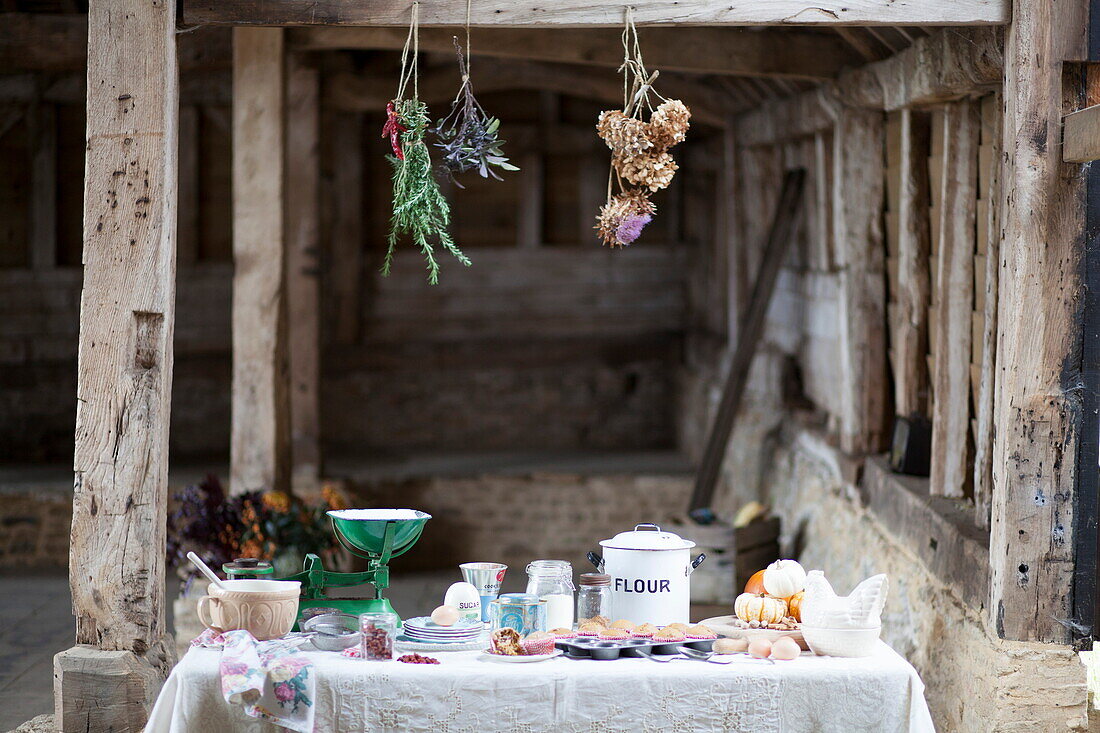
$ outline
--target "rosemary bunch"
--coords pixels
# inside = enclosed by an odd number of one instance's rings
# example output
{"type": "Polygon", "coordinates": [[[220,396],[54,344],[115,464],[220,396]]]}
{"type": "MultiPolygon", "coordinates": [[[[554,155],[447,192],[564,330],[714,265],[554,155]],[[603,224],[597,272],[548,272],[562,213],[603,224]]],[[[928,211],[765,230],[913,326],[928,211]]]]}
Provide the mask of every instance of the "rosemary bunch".
{"type": "Polygon", "coordinates": [[[438,283],[439,264],[435,256],[435,246],[441,246],[466,266],[472,264],[453,241],[447,230],[450,217],[449,206],[433,176],[429,150],[423,139],[429,122],[427,106],[417,98],[396,102],[397,117],[406,129],[400,133],[403,161],[396,156],[388,156],[393,168],[393,205],[387,253],[382,268],[383,275],[388,275],[398,239],[403,234],[408,234],[427,259],[428,281],[433,285],[438,283]]]}

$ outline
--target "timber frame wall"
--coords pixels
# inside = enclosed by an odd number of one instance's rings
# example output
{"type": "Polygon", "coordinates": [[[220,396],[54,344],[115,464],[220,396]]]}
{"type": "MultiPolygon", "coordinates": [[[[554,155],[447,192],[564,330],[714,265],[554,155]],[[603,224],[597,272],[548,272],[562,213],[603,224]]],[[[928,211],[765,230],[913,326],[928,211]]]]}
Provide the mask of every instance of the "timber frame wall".
{"type": "MultiPolygon", "coordinates": [[[[858,458],[885,450],[894,406],[934,415],[941,456],[931,493],[956,497],[972,482],[979,523],[990,516],[988,613],[1003,638],[1067,643],[1072,635],[1059,619],[1086,618],[1095,602],[1075,580],[1075,567],[1095,568],[1095,544],[1081,543],[1095,518],[1078,512],[1097,498],[1078,495],[1096,461],[1077,462],[1098,440],[1095,401],[1081,397],[1086,189],[1083,165],[1061,162],[1061,116],[1082,106],[1084,86],[1066,63],[1087,61],[1085,0],[965,0],[957,2],[758,2],[731,9],[728,3],[642,0],[633,4],[640,25],[881,24],[1007,26],[939,31],[890,59],[842,73],[811,92],[765,104],[727,124],[726,164],[785,166],[802,156],[814,157],[817,237],[841,278],[837,299],[842,348],[834,419],[842,450],[858,458]],[[980,160],[999,144],[982,128],[984,98],[1003,85],[999,165],[979,176],[980,160]],[[928,150],[944,157],[936,187],[922,164],[928,150]],[[979,340],[974,274],[985,262],[979,340]],[[957,449],[970,435],[976,447],[972,470],[957,449]],[[921,120],[931,104],[939,122],[926,133],[921,120]],[[971,364],[980,375],[976,399],[970,384],[971,364]],[[897,137],[896,172],[887,142],[897,137]],[[928,278],[915,276],[935,254],[928,278]],[[890,390],[890,352],[897,389],[890,390]]],[[[171,662],[165,638],[163,552],[165,526],[176,253],[178,92],[176,18],[185,24],[235,24],[235,127],[249,130],[234,151],[234,323],[253,337],[237,349],[234,370],[233,480],[278,482],[291,468],[281,462],[296,435],[284,407],[297,370],[316,370],[307,352],[288,358],[287,343],[312,350],[316,318],[308,311],[285,316],[298,303],[315,303],[315,292],[292,281],[295,268],[306,267],[317,212],[285,205],[285,173],[318,134],[307,104],[287,104],[310,94],[316,78],[284,58],[285,31],[273,26],[312,25],[404,26],[411,3],[222,0],[190,1],[91,0],[89,18],[84,246],[85,279],[81,305],[74,513],[70,569],[78,645],[55,659],[57,723],[62,730],[138,730],[171,662]]],[[[621,5],[531,7],[502,0],[474,2],[474,25],[534,28],[619,26],[621,5]]],[[[460,26],[465,2],[425,3],[420,16],[424,26],[460,26]]],[[[742,304],[747,289],[732,276],[727,284],[730,305],[742,304]]],[[[721,256],[746,265],[759,254],[745,248],[721,256]]]]}

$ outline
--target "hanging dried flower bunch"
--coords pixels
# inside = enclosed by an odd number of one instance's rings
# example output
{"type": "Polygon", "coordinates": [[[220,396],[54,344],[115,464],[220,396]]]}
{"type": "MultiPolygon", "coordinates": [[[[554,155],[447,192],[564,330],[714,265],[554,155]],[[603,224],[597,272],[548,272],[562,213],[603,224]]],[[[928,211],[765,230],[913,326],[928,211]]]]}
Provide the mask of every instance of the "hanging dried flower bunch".
{"type": "MultiPolygon", "coordinates": [[[[483,179],[491,176],[497,180],[502,180],[493,168],[508,171],[519,171],[518,167],[510,163],[501,150],[505,141],[499,138],[500,120],[487,114],[474,95],[469,70],[469,64],[456,37],[455,44],[462,84],[448,115],[440,121],[432,131],[440,140],[435,144],[442,152],[441,167],[461,189],[461,185],[455,178],[456,174],[476,170],[483,179]]],[[[467,51],[469,48],[469,30],[467,25],[467,51]]]]}
{"type": "Polygon", "coordinates": [[[612,169],[608,189],[608,200],[598,214],[596,228],[603,242],[612,247],[623,247],[635,241],[656,212],[656,207],[648,198],[650,194],[668,186],[678,167],[668,149],[685,139],[691,113],[683,101],[661,97],[652,87],[659,73],[648,74],[644,66],[630,7],[628,7],[626,25],[623,35],[624,55],[624,109],[604,111],[600,114],[596,128],[599,135],[612,151],[612,169]],[[617,179],[620,194],[612,195],[613,184],[617,179]],[[661,100],[654,109],[651,96],[661,100]],[[651,118],[647,121],[642,118],[648,110],[651,118]]]}
{"type": "Polygon", "coordinates": [[[453,241],[447,229],[450,218],[449,206],[434,177],[429,149],[424,139],[429,121],[427,106],[419,100],[417,82],[418,20],[418,3],[414,3],[409,36],[402,56],[402,74],[396,98],[387,105],[387,120],[383,130],[383,137],[389,137],[395,154],[388,157],[393,167],[393,201],[388,246],[382,269],[383,276],[389,274],[398,239],[407,234],[426,257],[429,284],[437,284],[440,267],[435,255],[435,247],[441,247],[452,254],[463,264],[469,266],[470,262],[453,241]],[[413,81],[413,96],[409,99],[402,98],[410,77],[413,81]],[[412,60],[409,64],[410,42],[412,60]]]}

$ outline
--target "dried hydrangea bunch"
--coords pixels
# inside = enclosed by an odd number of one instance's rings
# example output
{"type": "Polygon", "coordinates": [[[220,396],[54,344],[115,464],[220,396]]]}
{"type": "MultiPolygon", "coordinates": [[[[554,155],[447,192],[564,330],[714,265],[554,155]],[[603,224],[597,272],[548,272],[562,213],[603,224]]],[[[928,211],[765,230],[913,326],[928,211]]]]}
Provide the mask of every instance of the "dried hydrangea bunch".
{"type": "Polygon", "coordinates": [[[604,243],[612,247],[621,247],[629,245],[639,237],[643,228],[651,221],[656,212],[656,207],[648,198],[648,192],[628,190],[611,197],[605,205],[601,207],[597,220],[596,230],[604,243]]]}
{"type": "Polygon", "coordinates": [[[612,151],[612,164],[620,177],[630,184],[648,189],[652,192],[668,187],[678,167],[667,149],[685,139],[691,112],[681,100],[664,100],[653,112],[648,123],[617,110],[601,112],[597,126],[598,133],[612,151]]]}

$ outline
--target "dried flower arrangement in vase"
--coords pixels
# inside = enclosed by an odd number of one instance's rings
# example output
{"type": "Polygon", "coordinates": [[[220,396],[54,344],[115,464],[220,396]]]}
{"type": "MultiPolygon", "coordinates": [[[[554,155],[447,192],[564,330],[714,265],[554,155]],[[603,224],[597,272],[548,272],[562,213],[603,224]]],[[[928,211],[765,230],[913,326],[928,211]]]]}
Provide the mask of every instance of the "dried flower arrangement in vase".
{"type": "Polygon", "coordinates": [[[389,159],[393,167],[393,202],[388,247],[382,269],[383,276],[389,274],[397,242],[402,234],[408,234],[427,260],[428,282],[433,285],[438,283],[439,264],[434,255],[437,245],[451,253],[463,264],[469,266],[470,261],[455,244],[447,229],[450,219],[450,208],[433,175],[430,153],[424,138],[429,122],[428,108],[418,97],[417,75],[418,37],[418,3],[413,4],[409,35],[402,54],[402,73],[396,98],[387,105],[387,119],[382,135],[390,138],[394,153],[389,159]],[[407,100],[403,97],[409,79],[413,80],[413,96],[407,100]]]}
{"type": "Polygon", "coordinates": [[[596,228],[603,242],[612,247],[624,247],[635,241],[656,213],[656,207],[649,199],[650,194],[668,186],[678,168],[668,149],[684,140],[689,126],[690,111],[683,101],[663,98],[652,86],[660,72],[648,73],[644,65],[631,9],[626,9],[626,24],[622,37],[624,48],[624,104],[622,110],[608,110],[600,114],[596,130],[612,152],[607,201],[598,214],[596,228]],[[613,186],[617,180],[619,193],[613,195],[613,186]],[[661,101],[654,108],[652,96],[661,101]],[[650,117],[648,121],[642,118],[647,111],[650,117]]]}

